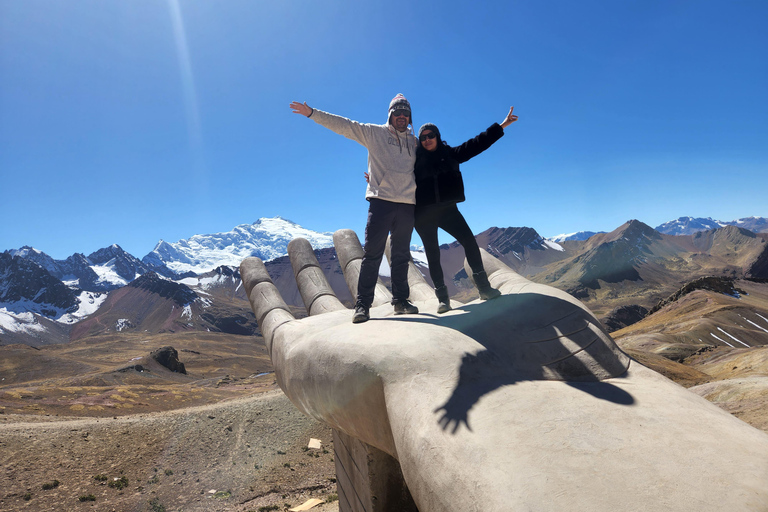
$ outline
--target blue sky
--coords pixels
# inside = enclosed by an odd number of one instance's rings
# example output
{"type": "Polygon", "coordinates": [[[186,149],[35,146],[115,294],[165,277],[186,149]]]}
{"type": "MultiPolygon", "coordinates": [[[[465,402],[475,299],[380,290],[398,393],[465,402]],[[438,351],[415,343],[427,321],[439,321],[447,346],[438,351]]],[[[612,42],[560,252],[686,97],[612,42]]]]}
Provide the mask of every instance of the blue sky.
{"type": "Polygon", "coordinates": [[[161,239],[172,242],[198,234],[228,231],[237,225],[279,215],[319,232],[351,227],[363,237],[366,149],[289,111],[293,100],[363,122],[384,123],[389,100],[400,91],[411,101],[415,126],[433,121],[450,144],[458,144],[502,120],[512,104],[520,118],[490,150],[462,166],[468,200],[459,207],[476,233],[493,226],[530,226],[544,236],[581,230],[612,230],[631,218],[653,226],[684,215],[730,220],[768,212],[768,1],[540,1],[442,2],[198,0],[4,0],[0,2],[0,182],[3,219],[0,223],[0,251],[30,245],[61,259],[116,243],[141,258],[161,239]]]}

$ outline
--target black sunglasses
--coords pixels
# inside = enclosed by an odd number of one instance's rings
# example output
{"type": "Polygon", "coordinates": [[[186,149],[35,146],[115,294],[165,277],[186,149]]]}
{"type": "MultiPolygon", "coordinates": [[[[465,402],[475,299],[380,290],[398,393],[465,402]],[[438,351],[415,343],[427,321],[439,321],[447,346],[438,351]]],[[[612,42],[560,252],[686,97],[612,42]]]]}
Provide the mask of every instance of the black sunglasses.
{"type": "Polygon", "coordinates": [[[436,138],[436,134],[432,132],[428,133],[425,133],[420,135],[419,138],[420,141],[426,141],[427,139],[431,139],[429,140],[436,138]]]}
{"type": "Polygon", "coordinates": [[[402,116],[409,116],[411,112],[405,109],[398,109],[393,111],[393,116],[397,117],[402,116]]]}

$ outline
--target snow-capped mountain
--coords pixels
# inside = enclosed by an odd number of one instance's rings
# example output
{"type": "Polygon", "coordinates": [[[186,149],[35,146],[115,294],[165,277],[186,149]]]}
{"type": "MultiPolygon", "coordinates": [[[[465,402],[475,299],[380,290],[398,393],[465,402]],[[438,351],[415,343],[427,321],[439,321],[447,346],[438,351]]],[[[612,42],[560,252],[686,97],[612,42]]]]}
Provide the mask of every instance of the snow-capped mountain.
{"type": "Polygon", "coordinates": [[[280,217],[274,218],[261,218],[252,224],[244,224],[235,227],[232,231],[205,235],[195,235],[188,239],[184,239],[174,243],[169,243],[162,240],[157,244],[154,250],[142,258],[142,262],[151,267],[166,266],[177,273],[192,272],[199,274],[208,272],[222,265],[238,267],[245,257],[255,256],[267,261],[287,254],[287,246],[290,241],[299,237],[306,238],[316,250],[333,246],[332,233],[319,233],[302,227],[295,223],[280,217]]]}
{"type": "MultiPolygon", "coordinates": [[[[41,344],[52,342],[63,342],[67,340],[63,327],[58,327],[72,324],[93,313],[106,298],[106,294],[72,289],[33,260],[22,257],[24,251],[16,251],[19,255],[13,256],[7,251],[0,254],[0,335],[4,343],[22,342],[27,343],[31,339],[39,339],[41,344]]],[[[44,260],[40,252],[32,250],[31,254],[44,260]]]]}
{"type": "Polygon", "coordinates": [[[726,222],[725,224],[733,225],[742,228],[758,233],[768,232],[768,218],[753,216],[752,217],[742,218],[734,221],[726,222]]]}
{"type": "Polygon", "coordinates": [[[752,231],[756,233],[768,232],[768,219],[761,217],[752,216],[731,221],[723,221],[707,218],[680,217],[679,219],[669,221],[658,226],[654,229],[664,234],[675,235],[689,235],[697,232],[711,230],[730,225],[738,227],[752,231]]]}
{"type": "Polygon", "coordinates": [[[719,228],[728,224],[709,218],[680,217],[680,218],[666,222],[656,227],[655,230],[661,233],[671,235],[689,235],[701,231],[705,231],[719,228]]]}
{"type": "MultiPolygon", "coordinates": [[[[43,252],[29,246],[25,246],[17,250],[5,251],[12,257],[18,257],[34,263],[47,271],[54,277],[73,289],[79,289],[92,292],[103,292],[118,288],[127,284],[148,271],[157,269],[151,269],[135,257],[123,250],[119,245],[113,244],[112,246],[98,250],[87,257],[80,253],[76,253],[65,260],[55,260],[43,252]]],[[[167,268],[163,268],[161,273],[167,276],[175,277],[167,268]]]]}
{"type": "Polygon", "coordinates": [[[581,231],[572,233],[564,234],[560,234],[552,237],[548,237],[547,240],[558,243],[571,240],[582,241],[588,239],[596,234],[605,233],[602,231],[598,232],[586,231],[581,231]]]}

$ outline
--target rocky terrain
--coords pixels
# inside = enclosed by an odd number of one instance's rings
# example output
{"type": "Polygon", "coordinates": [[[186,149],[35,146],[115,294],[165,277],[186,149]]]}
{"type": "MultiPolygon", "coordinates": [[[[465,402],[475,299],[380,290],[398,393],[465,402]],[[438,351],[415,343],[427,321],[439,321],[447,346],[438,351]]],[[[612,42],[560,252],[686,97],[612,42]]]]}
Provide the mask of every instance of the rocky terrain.
{"type": "Polygon", "coordinates": [[[39,510],[81,510],[151,511],[168,510],[229,511],[286,510],[314,497],[329,502],[312,510],[337,510],[331,430],[299,413],[277,388],[261,337],[213,334],[166,334],[150,339],[124,333],[38,348],[17,345],[2,347],[0,401],[0,511],[39,510]],[[160,356],[172,345],[183,368],[160,356]],[[322,441],[321,449],[307,449],[311,437],[322,441]]]}

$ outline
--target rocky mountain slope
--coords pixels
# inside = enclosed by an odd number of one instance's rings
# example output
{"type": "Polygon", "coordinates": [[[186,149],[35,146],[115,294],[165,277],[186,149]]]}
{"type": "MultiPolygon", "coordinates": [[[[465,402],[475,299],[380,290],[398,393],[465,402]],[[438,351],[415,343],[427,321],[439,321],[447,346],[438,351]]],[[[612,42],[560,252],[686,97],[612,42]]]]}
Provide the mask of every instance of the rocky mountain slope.
{"type": "Polygon", "coordinates": [[[618,344],[626,351],[642,363],[687,386],[693,391],[758,428],[768,430],[768,282],[723,278],[705,278],[687,284],[662,302],[656,310],[638,322],[612,333],[618,344]]]}

